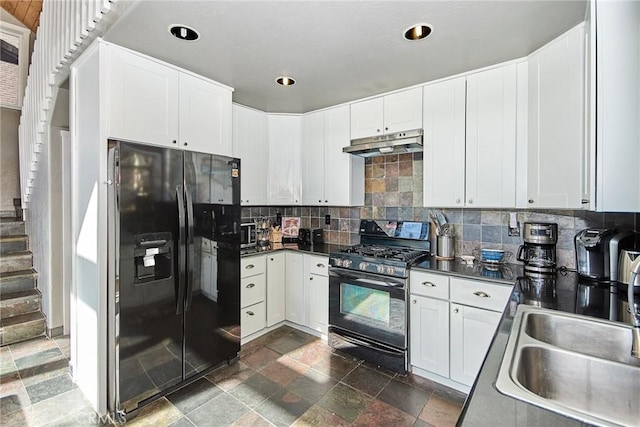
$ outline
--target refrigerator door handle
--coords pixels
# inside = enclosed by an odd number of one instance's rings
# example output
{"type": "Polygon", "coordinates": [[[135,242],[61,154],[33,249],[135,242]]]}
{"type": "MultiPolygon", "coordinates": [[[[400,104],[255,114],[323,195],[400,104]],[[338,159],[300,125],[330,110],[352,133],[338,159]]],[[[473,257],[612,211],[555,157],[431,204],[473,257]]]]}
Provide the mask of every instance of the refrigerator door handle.
{"type": "Polygon", "coordinates": [[[185,283],[185,264],[186,247],[185,243],[186,237],[184,192],[181,185],[176,185],[176,195],[178,210],[179,233],[178,246],[178,294],[176,304],[176,314],[179,315],[184,313],[185,283]]]}
{"type": "Polygon", "coordinates": [[[192,197],[190,192],[190,188],[185,183],[186,211],[187,209],[187,270],[186,274],[187,280],[186,298],[185,311],[189,311],[192,303],[192,298],[194,275],[194,266],[193,268],[195,254],[194,245],[194,221],[192,197]]]}

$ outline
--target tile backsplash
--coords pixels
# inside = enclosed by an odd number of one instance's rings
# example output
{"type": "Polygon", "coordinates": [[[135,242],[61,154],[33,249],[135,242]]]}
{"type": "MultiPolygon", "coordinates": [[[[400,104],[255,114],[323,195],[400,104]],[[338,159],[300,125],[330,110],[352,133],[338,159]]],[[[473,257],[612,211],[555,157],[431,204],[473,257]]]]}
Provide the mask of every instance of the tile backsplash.
{"type": "MultiPolygon", "coordinates": [[[[423,174],[422,153],[380,156],[366,159],[365,168],[365,205],[361,207],[242,207],[242,220],[247,221],[260,217],[269,217],[273,222],[278,212],[285,216],[300,216],[302,228],[323,228],[325,242],[348,245],[359,243],[358,227],[360,219],[379,219],[428,221],[430,208],[423,207],[423,174]],[[329,224],[325,224],[325,215],[330,215],[329,224]]],[[[554,222],[558,224],[559,234],[557,249],[557,263],[575,269],[575,254],[573,238],[578,231],[587,228],[614,228],[638,230],[640,226],[640,213],[606,213],[568,210],[466,209],[440,209],[454,226],[456,237],[456,255],[467,254],[477,247],[504,249],[515,254],[522,241],[522,236],[514,237],[508,235],[509,212],[516,212],[522,232],[522,224],[527,221],[554,222]]]]}

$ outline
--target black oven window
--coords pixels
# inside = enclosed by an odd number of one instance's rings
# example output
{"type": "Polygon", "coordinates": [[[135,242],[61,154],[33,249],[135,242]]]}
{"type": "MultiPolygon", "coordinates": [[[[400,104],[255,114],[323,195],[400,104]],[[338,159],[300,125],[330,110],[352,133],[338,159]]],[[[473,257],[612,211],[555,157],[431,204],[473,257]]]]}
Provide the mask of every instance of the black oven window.
{"type": "Polygon", "coordinates": [[[340,309],[341,313],[347,315],[352,315],[369,319],[389,325],[390,321],[390,294],[387,292],[341,282],[340,309]]]}

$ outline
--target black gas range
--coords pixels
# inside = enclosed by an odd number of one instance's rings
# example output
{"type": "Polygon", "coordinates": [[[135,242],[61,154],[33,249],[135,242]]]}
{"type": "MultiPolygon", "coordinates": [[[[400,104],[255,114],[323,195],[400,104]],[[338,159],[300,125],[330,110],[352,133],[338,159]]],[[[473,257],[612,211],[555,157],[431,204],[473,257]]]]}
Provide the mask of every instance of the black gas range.
{"type": "Polygon", "coordinates": [[[429,223],[400,221],[362,220],[360,226],[361,244],[330,254],[329,283],[329,342],[333,347],[403,374],[407,372],[408,364],[408,309],[407,305],[409,272],[411,266],[429,256],[429,223]]]}

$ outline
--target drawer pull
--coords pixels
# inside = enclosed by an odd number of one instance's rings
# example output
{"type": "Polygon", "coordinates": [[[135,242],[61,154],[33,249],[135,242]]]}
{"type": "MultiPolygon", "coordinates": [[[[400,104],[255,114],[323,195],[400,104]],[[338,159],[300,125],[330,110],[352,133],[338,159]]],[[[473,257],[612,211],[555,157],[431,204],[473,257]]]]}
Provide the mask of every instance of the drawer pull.
{"type": "Polygon", "coordinates": [[[247,311],[246,313],[251,316],[254,316],[254,312],[252,311],[247,311]]]}
{"type": "Polygon", "coordinates": [[[436,287],[436,285],[435,284],[431,282],[425,281],[426,282],[422,282],[422,286],[423,285],[431,287],[436,287]]]}
{"type": "Polygon", "coordinates": [[[310,277],[309,280],[313,280],[313,277],[310,277]]]}
{"type": "Polygon", "coordinates": [[[417,300],[413,299],[415,300],[412,300],[412,303],[415,304],[417,303],[417,300]]]}
{"type": "Polygon", "coordinates": [[[247,269],[253,269],[255,266],[253,264],[249,264],[244,268],[247,269]]]}
{"type": "Polygon", "coordinates": [[[254,283],[250,283],[246,285],[246,289],[247,288],[249,289],[255,287],[255,284],[254,283]]]}
{"type": "Polygon", "coordinates": [[[316,266],[320,268],[325,268],[325,265],[321,263],[318,263],[316,266]]]}
{"type": "Polygon", "coordinates": [[[456,312],[456,314],[459,313],[459,309],[457,308],[453,310],[455,314],[456,312]]]}
{"type": "Polygon", "coordinates": [[[270,261],[274,261],[274,258],[270,258],[270,261]]]}
{"type": "Polygon", "coordinates": [[[490,295],[482,291],[477,291],[473,293],[473,294],[479,297],[485,298],[489,298],[490,296],[490,295]]]}

